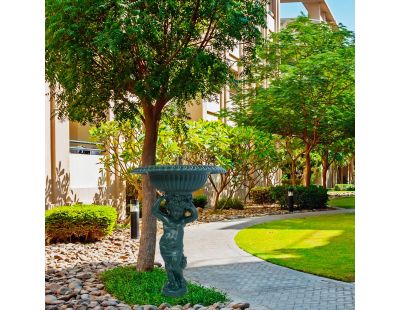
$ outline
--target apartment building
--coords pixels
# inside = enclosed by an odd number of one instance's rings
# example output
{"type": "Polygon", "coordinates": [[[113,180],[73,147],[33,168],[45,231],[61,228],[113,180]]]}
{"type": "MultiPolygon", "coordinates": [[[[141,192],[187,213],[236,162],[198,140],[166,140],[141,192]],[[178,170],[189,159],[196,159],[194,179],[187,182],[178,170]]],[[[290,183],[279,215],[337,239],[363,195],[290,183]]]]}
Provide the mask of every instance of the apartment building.
{"type": "MultiPolygon", "coordinates": [[[[120,209],[123,213],[125,202],[125,188],[123,182],[117,177],[105,172],[101,172],[99,161],[101,154],[89,137],[89,127],[67,120],[60,120],[52,116],[55,110],[54,96],[46,85],[45,111],[46,115],[45,131],[46,137],[46,167],[46,209],[59,205],[75,203],[87,203],[110,204],[120,209]]],[[[293,2],[302,2],[312,20],[336,23],[334,18],[325,0],[305,0],[301,1],[285,0],[271,0],[267,6],[268,13],[266,17],[267,28],[262,30],[265,38],[271,32],[279,31],[280,27],[284,27],[289,20],[280,18],[280,9],[282,4],[293,2]]],[[[217,113],[224,108],[229,108],[234,92],[227,84],[221,91],[216,100],[210,101],[202,100],[201,104],[188,106],[188,112],[193,120],[203,119],[208,120],[217,120],[217,113]]],[[[232,72],[239,76],[241,70],[237,63],[243,52],[243,47],[239,44],[232,50],[226,52],[226,59],[231,65],[232,72]]],[[[109,118],[112,119],[112,113],[109,118]]]]}

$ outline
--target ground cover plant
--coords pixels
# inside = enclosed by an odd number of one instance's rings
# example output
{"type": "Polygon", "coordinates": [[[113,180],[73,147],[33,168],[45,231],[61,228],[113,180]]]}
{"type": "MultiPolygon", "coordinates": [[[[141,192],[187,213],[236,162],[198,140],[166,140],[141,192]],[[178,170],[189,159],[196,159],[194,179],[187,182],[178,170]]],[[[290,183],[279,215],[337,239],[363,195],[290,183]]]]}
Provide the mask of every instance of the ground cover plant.
{"type": "Polygon", "coordinates": [[[354,281],[355,277],[355,263],[354,214],[340,214],[338,215],[327,215],[278,221],[260,224],[248,228],[241,231],[236,235],[235,240],[239,247],[248,252],[262,259],[275,264],[310,273],[326,277],[349,282],[354,281]]]}
{"type": "Polygon", "coordinates": [[[332,207],[336,207],[348,209],[354,209],[355,207],[355,197],[347,197],[343,198],[340,198],[329,200],[328,205],[332,207]]]}
{"type": "Polygon", "coordinates": [[[213,289],[203,287],[199,285],[188,282],[188,294],[178,298],[166,297],[161,294],[162,288],[167,279],[164,269],[160,268],[155,268],[151,271],[145,273],[136,271],[135,266],[126,266],[124,267],[119,267],[106,271],[101,274],[101,279],[104,283],[106,290],[117,298],[129,304],[144,304],[159,305],[164,302],[170,303],[172,305],[183,305],[188,303],[195,304],[210,305],[217,302],[223,302],[227,300],[226,295],[213,289]]]}
{"type": "Polygon", "coordinates": [[[234,209],[239,210],[243,210],[245,207],[243,203],[240,199],[234,198],[224,198],[226,197],[219,199],[216,210],[217,209],[219,210],[234,209]]]}
{"type": "Polygon", "coordinates": [[[353,184],[336,184],[334,188],[335,191],[355,191],[355,185],[353,184]]]}
{"type": "Polygon", "coordinates": [[[84,241],[86,242],[99,240],[106,236],[111,234],[115,226],[117,218],[117,212],[112,206],[87,205],[75,205],[71,206],[59,206],[45,212],[45,225],[46,243],[59,242],[84,241]]]}

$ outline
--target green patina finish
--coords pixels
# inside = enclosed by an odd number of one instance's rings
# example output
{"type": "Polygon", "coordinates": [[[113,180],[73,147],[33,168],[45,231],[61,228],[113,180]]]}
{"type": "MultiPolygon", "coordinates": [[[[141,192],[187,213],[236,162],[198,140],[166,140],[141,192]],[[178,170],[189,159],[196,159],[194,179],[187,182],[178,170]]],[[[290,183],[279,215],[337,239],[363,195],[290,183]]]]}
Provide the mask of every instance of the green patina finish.
{"type": "Polygon", "coordinates": [[[205,183],[209,174],[222,173],[226,172],[224,168],[213,166],[179,165],[155,165],[153,166],[143,167],[132,170],[132,173],[149,175],[152,185],[165,193],[163,196],[159,197],[152,207],[152,211],[156,218],[163,222],[164,233],[160,240],[160,251],[164,261],[168,279],[162,291],[165,296],[178,297],[187,293],[187,288],[186,281],[183,276],[183,270],[186,266],[187,262],[186,258],[183,253],[183,242],[184,228],[186,224],[196,220],[198,216],[197,210],[192,202],[192,193],[202,187],[205,183]]]}

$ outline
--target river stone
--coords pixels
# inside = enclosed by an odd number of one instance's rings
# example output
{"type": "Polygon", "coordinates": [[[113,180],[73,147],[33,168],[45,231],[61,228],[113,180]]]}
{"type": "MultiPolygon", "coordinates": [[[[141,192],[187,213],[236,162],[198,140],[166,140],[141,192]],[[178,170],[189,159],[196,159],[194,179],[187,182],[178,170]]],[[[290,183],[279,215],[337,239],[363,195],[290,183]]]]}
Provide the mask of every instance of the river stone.
{"type": "Polygon", "coordinates": [[[218,302],[216,304],[215,302],[212,306],[215,308],[222,308],[226,305],[224,303],[218,302]]]}
{"type": "Polygon", "coordinates": [[[117,302],[113,300],[105,300],[100,304],[104,307],[111,306],[116,306],[117,304],[117,302]]]}
{"type": "Polygon", "coordinates": [[[69,288],[73,290],[77,289],[81,290],[82,288],[82,282],[77,280],[73,280],[75,281],[71,281],[68,286],[69,288]]]}
{"type": "Polygon", "coordinates": [[[71,293],[71,289],[66,286],[63,286],[59,288],[57,292],[59,293],[57,294],[64,295],[69,294],[71,293]]]}
{"type": "Polygon", "coordinates": [[[57,297],[53,295],[46,295],[45,298],[45,303],[47,304],[54,305],[62,303],[62,301],[57,300],[57,297]]]}
{"type": "Polygon", "coordinates": [[[53,292],[57,292],[61,287],[62,286],[56,283],[51,283],[47,285],[46,288],[51,291],[53,292]]]}
{"type": "Polygon", "coordinates": [[[156,306],[152,305],[143,305],[142,308],[143,306],[143,310],[158,310],[158,308],[156,306]]]}
{"type": "Polygon", "coordinates": [[[239,309],[243,310],[250,307],[250,304],[248,303],[237,303],[230,306],[234,309],[239,309]]]}
{"type": "Polygon", "coordinates": [[[75,276],[81,279],[85,279],[83,280],[89,279],[93,277],[93,274],[89,272],[83,272],[79,273],[75,276]]]}

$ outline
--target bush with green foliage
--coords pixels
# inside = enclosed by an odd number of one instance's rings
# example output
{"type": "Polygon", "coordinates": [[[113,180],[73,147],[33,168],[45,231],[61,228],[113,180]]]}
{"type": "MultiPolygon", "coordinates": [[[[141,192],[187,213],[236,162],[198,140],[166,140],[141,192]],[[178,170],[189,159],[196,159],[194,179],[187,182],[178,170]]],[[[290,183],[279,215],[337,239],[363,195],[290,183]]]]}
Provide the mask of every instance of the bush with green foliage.
{"type": "Polygon", "coordinates": [[[334,188],[335,191],[355,191],[355,185],[353,184],[336,184],[334,188]]]}
{"type": "Polygon", "coordinates": [[[288,193],[288,189],[291,188],[293,189],[294,203],[295,208],[302,209],[315,209],[327,207],[326,206],[328,199],[327,189],[325,189],[321,186],[311,185],[309,187],[299,186],[292,187],[290,186],[280,186],[270,187],[271,195],[275,202],[279,204],[283,207],[287,207],[288,193]]]}
{"type": "Polygon", "coordinates": [[[45,225],[46,243],[60,242],[83,241],[87,242],[99,240],[108,235],[111,234],[116,224],[117,216],[116,210],[112,206],[89,205],[73,205],[71,206],[66,206],[56,207],[50,210],[47,210],[45,214],[45,225]]]}
{"type": "Polygon", "coordinates": [[[244,209],[244,205],[242,201],[236,198],[226,198],[224,197],[219,200],[217,204],[217,209],[231,209],[242,210],[244,209]]]}
{"type": "Polygon", "coordinates": [[[250,190],[250,196],[254,203],[261,204],[269,203],[273,203],[275,201],[272,196],[271,193],[271,188],[269,187],[256,187],[250,190]]]}
{"type": "Polygon", "coordinates": [[[193,197],[193,204],[194,204],[196,208],[205,208],[208,202],[207,196],[205,195],[198,195],[193,197]]]}

